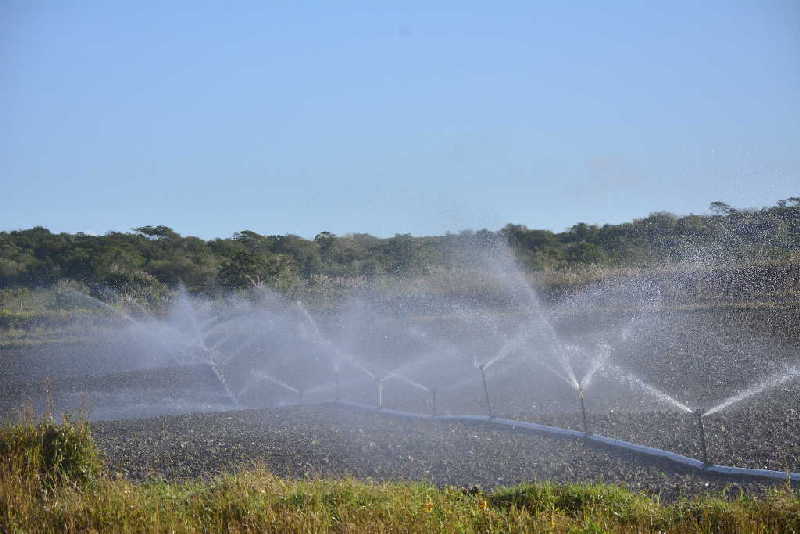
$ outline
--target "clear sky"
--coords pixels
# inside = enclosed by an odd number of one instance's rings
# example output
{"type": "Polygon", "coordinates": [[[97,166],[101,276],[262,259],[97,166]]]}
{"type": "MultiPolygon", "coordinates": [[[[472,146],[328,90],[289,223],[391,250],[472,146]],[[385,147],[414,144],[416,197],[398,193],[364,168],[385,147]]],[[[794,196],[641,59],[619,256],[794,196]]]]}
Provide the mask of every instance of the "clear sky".
{"type": "Polygon", "coordinates": [[[795,0],[516,2],[421,1],[385,2],[275,2],[122,2],[0,1],[0,230],[44,225],[55,231],[101,233],[163,223],[183,234],[222,238],[245,228],[264,234],[346,232],[437,234],[469,228],[497,229],[509,222],[560,231],[577,222],[616,223],[661,210],[682,214],[705,212],[710,201],[721,200],[740,207],[771,205],[778,199],[800,195],[800,2],[795,0]]]}

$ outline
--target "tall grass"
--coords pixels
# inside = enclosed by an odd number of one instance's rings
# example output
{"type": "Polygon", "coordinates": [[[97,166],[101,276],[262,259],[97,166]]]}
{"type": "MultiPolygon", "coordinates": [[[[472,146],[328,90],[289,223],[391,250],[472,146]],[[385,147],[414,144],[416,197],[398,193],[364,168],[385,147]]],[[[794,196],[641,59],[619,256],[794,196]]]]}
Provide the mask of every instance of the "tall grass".
{"type": "Polygon", "coordinates": [[[664,505],[653,499],[615,486],[528,484],[487,492],[450,487],[440,488],[420,483],[367,483],[350,479],[288,480],[274,476],[263,466],[205,481],[133,483],[123,479],[111,479],[100,470],[100,455],[85,424],[66,421],[60,425],[49,419],[39,423],[25,422],[0,429],[0,532],[173,532],[552,532],[563,533],[638,532],[713,533],[754,532],[800,532],[800,497],[788,488],[759,499],[744,497],[731,501],[713,496],[664,505]]]}

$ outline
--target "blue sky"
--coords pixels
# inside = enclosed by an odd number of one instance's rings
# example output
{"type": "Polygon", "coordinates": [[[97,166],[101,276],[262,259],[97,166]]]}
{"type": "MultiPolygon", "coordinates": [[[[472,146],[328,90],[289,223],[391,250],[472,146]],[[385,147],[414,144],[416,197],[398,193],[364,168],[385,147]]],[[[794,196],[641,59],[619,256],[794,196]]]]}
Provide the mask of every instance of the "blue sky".
{"type": "Polygon", "coordinates": [[[577,222],[617,223],[663,209],[680,214],[705,212],[710,201],[722,200],[737,206],[763,206],[800,193],[800,1],[526,2],[387,2],[49,2],[5,0],[0,11],[0,230],[44,225],[56,231],[101,233],[163,223],[183,234],[222,238],[244,228],[267,234],[295,233],[310,238],[320,231],[424,234],[517,224],[562,230],[577,222]]]}

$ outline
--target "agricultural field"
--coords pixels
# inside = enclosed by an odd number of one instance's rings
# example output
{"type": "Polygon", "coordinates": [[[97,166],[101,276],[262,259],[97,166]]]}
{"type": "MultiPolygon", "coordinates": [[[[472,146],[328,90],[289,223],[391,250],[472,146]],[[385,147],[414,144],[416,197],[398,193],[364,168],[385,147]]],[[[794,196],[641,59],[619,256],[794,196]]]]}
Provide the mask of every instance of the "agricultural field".
{"type": "MultiPolygon", "coordinates": [[[[433,499],[476,499],[493,520],[450,516],[467,530],[504,530],[548,523],[554,532],[603,524],[598,528],[659,530],[701,528],[719,519],[701,514],[688,523],[678,511],[694,506],[722,506],[725,526],[755,520],[742,510],[755,506],[795,506],[800,454],[799,340],[794,266],[755,266],[749,270],[618,270],[532,276],[516,268],[512,257],[495,254],[474,260],[481,270],[424,277],[415,281],[383,279],[334,296],[303,294],[308,303],[270,291],[211,299],[179,291],[153,309],[87,295],[69,286],[35,292],[4,312],[0,411],[9,422],[20,414],[71,413],[89,421],[83,427],[102,460],[101,483],[130,489],[147,502],[155,490],[169,494],[212,492],[221,485],[262,484],[296,488],[298,502],[314,502],[333,487],[402,499],[422,493],[433,499]],[[584,438],[596,434],[724,466],[771,471],[770,477],[714,472],[584,438]],[[596,503],[578,513],[553,507],[546,522],[537,505],[509,507],[503,496],[519,493],[538,496],[577,492],[596,503]],[[649,509],[648,523],[611,521],[601,500],[623,498],[649,509]],[[514,428],[498,422],[511,419],[574,431],[565,435],[514,428]]],[[[351,511],[316,507],[315,528],[348,530],[330,519],[351,511]]],[[[214,520],[237,526],[239,519],[221,515],[214,520]]],[[[187,519],[164,516],[165,525],[187,519]]],[[[461,504],[446,513],[460,515],[461,504]]]]}

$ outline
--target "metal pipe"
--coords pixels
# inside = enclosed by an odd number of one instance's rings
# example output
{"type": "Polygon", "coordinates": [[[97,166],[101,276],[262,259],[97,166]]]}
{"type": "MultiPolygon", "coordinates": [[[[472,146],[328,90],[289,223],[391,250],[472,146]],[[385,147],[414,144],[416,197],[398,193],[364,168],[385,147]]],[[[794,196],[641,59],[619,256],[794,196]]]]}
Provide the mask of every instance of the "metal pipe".
{"type": "Polygon", "coordinates": [[[377,397],[376,399],[376,403],[378,410],[383,408],[383,379],[376,379],[376,393],[377,397]]]}
{"type": "Polygon", "coordinates": [[[431,389],[432,401],[432,415],[435,416],[437,415],[437,393],[436,389],[431,389]]]}
{"type": "Polygon", "coordinates": [[[710,465],[708,459],[707,445],[704,426],[703,417],[703,413],[698,409],[694,414],[696,415],[698,423],[699,434],[700,438],[700,442],[702,450],[702,459],[704,466],[710,465]]]}
{"type": "Polygon", "coordinates": [[[481,373],[483,387],[485,396],[485,400],[489,417],[492,418],[494,417],[488,389],[484,366],[482,364],[478,367],[481,373]]]}
{"type": "Polygon", "coordinates": [[[582,413],[583,429],[585,434],[590,434],[585,406],[584,397],[584,392],[582,388],[578,388],[578,394],[581,412],[582,413]]]}
{"type": "Polygon", "coordinates": [[[335,372],[335,401],[337,402],[341,400],[340,393],[340,378],[338,370],[336,371],[335,372]]]}

